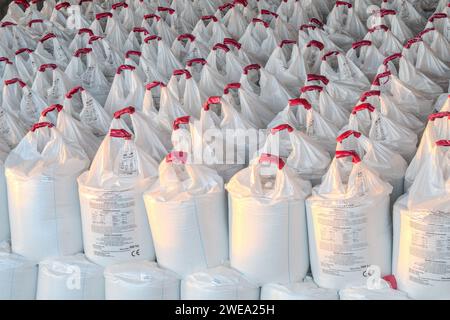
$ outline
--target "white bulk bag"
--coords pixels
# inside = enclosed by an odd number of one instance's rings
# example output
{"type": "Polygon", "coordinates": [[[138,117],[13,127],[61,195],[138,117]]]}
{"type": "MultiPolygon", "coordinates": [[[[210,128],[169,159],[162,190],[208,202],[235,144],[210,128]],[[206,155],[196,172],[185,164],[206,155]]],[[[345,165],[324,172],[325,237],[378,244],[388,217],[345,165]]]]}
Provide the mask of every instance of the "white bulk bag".
{"type": "Polygon", "coordinates": [[[143,103],[144,91],[144,85],[136,70],[136,67],[129,65],[122,65],[118,67],[116,75],[114,78],[109,94],[106,100],[104,108],[110,115],[126,106],[130,105],[137,106],[140,110],[143,103]]]}
{"type": "Polygon", "coordinates": [[[109,135],[105,137],[92,163],[90,170],[83,174],[78,178],[85,254],[92,261],[104,266],[117,262],[137,260],[154,260],[155,256],[151,234],[142,197],[142,193],[153,184],[157,175],[157,162],[153,159],[132,140],[132,135],[124,129],[111,129],[109,135]]]}
{"type": "Polygon", "coordinates": [[[228,83],[224,89],[224,93],[223,98],[229,101],[230,105],[236,106],[235,109],[239,110],[243,118],[253,125],[253,127],[263,129],[261,128],[266,128],[268,123],[275,117],[269,106],[257,95],[251,91],[246,89],[242,87],[240,83],[228,83]],[[237,92],[230,91],[235,88],[237,92]]]}
{"type": "Polygon", "coordinates": [[[437,140],[431,148],[429,157],[423,165],[408,193],[397,201],[394,207],[394,239],[393,262],[393,272],[396,277],[399,289],[405,292],[413,299],[450,299],[450,292],[449,271],[450,261],[446,241],[450,236],[450,193],[449,172],[450,140],[437,140]]]}
{"type": "Polygon", "coordinates": [[[225,195],[222,178],[214,171],[201,165],[186,164],[187,154],[179,151],[173,151],[161,163],[159,169],[159,180],[149,191],[144,194],[144,199],[155,246],[158,263],[163,267],[173,271],[183,276],[210,267],[217,266],[227,259],[228,253],[227,220],[225,195]]]}
{"type": "Polygon", "coordinates": [[[36,296],[37,272],[38,272],[37,263],[30,261],[19,255],[5,251],[3,253],[0,249],[0,300],[34,300],[36,296]]]}
{"type": "Polygon", "coordinates": [[[21,100],[23,96],[23,89],[27,85],[21,79],[17,78],[11,78],[13,79],[8,79],[4,81],[3,85],[1,105],[2,108],[11,112],[18,115],[21,100]]]}
{"type": "Polygon", "coordinates": [[[189,275],[182,280],[181,287],[181,299],[184,300],[260,300],[260,288],[246,279],[246,278],[237,271],[224,266],[220,266],[215,268],[202,271],[189,275]]]}
{"type": "Polygon", "coordinates": [[[76,178],[89,166],[89,159],[85,153],[80,147],[65,139],[57,129],[49,122],[35,124],[30,131],[10,153],[5,163],[8,192],[8,200],[12,245],[12,251],[31,259],[38,260],[49,256],[74,254],[82,251],[82,244],[80,210],[76,178]]]}
{"type": "Polygon", "coordinates": [[[408,162],[410,162],[417,150],[417,134],[410,129],[389,118],[377,110],[369,103],[365,102],[354,107],[349,119],[349,123],[345,128],[345,130],[352,130],[361,132],[372,140],[377,141],[393,151],[398,153],[408,162]]]}
{"type": "Polygon", "coordinates": [[[8,211],[7,192],[4,163],[10,150],[7,144],[0,137],[0,242],[10,239],[9,215],[8,211]]]}
{"type": "Polygon", "coordinates": [[[298,281],[304,278],[309,267],[305,205],[305,198],[311,193],[311,186],[310,182],[302,180],[293,169],[286,167],[282,159],[273,155],[263,153],[253,164],[237,173],[230,181],[226,188],[229,193],[230,216],[230,258],[231,266],[241,272],[249,279],[257,283],[263,284],[273,282],[289,283],[298,281]]]}
{"type": "Polygon", "coordinates": [[[19,113],[20,118],[25,125],[30,127],[38,121],[40,113],[48,106],[45,100],[39,93],[32,89],[27,86],[23,87],[23,95],[20,104],[20,115],[19,113]]]}
{"type": "Polygon", "coordinates": [[[410,300],[407,294],[401,291],[397,290],[397,284],[394,276],[390,275],[381,278],[378,267],[374,266],[369,266],[365,272],[368,278],[358,283],[351,283],[339,291],[339,296],[340,300],[410,300]]]}
{"type": "Polygon", "coordinates": [[[429,121],[424,131],[423,135],[416,153],[407,169],[405,177],[405,189],[409,189],[414,181],[422,166],[430,156],[433,145],[436,140],[447,139],[450,135],[450,104],[440,112],[431,114],[429,117],[429,121]]]}
{"type": "Polygon", "coordinates": [[[104,272],[105,280],[105,300],[180,300],[180,280],[176,274],[168,270],[162,269],[155,262],[141,261],[136,262],[130,262],[115,264],[106,267],[104,272]]]}
{"type": "Polygon", "coordinates": [[[306,200],[311,268],[314,280],[320,287],[340,289],[344,287],[348,282],[362,279],[365,266],[371,264],[378,265],[383,275],[391,273],[391,222],[389,207],[389,196],[393,187],[380,179],[377,174],[364,163],[354,151],[336,151],[336,156],[331,165],[321,184],[313,189],[313,195],[306,200]],[[350,173],[344,172],[340,162],[342,157],[351,157],[354,164],[350,173]]]}
{"type": "Polygon", "coordinates": [[[355,63],[358,68],[370,79],[371,79],[377,74],[377,70],[380,65],[384,61],[385,57],[378,49],[370,40],[364,40],[353,43],[351,48],[346,55],[348,59],[355,63]]]}
{"type": "Polygon", "coordinates": [[[261,300],[339,300],[339,296],[337,291],[333,289],[329,289],[323,288],[318,287],[310,277],[306,277],[303,281],[289,284],[270,283],[263,286],[261,290],[261,300]]]}
{"type": "Polygon", "coordinates": [[[295,129],[287,123],[272,127],[263,147],[260,149],[259,153],[267,153],[280,156],[286,161],[287,166],[295,170],[298,175],[304,180],[310,181],[313,186],[319,184],[321,178],[326,172],[331,161],[330,155],[322,146],[302,132],[295,129]]]}
{"type": "Polygon", "coordinates": [[[104,292],[104,285],[103,268],[91,262],[82,254],[77,255],[49,258],[44,260],[39,263],[39,269],[36,299],[39,300],[103,300],[105,295],[104,292]]]}
{"type": "Polygon", "coordinates": [[[127,123],[123,118],[127,113],[131,121],[131,125],[135,138],[134,138],[136,145],[146,152],[149,155],[158,162],[162,160],[168,152],[170,147],[170,141],[164,141],[167,137],[163,135],[163,132],[160,132],[158,127],[154,125],[154,124],[148,116],[131,106],[130,106],[115,112],[110,127],[116,129],[122,129],[129,130],[127,123]]]}
{"type": "Polygon", "coordinates": [[[392,192],[390,196],[391,201],[391,205],[393,205],[397,198],[403,194],[404,188],[404,177],[407,166],[407,162],[403,159],[401,155],[391,150],[386,146],[377,141],[374,141],[361,134],[360,132],[350,130],[344,132],[337,137],[337,150],[356,150],[363,160],[366,165],[378,173],[382,179],[390,184],[393,188],[392,192]]]}
{"type": "Polygon", "coordinates": [[[257,149],[257,141],[254,139],[245,139],[246,135],[249,134],[250,130],[255,129],[252,124],[248,121],[225,99],[219,96],[209,97],[204,104],[200,114],[200,119],[194,121],[192,133],[193,151],[193,155],[206,165],[214,169],[227,181],[238,171],[243,168],[248,154],[253,154],[257,149]],[[214,109],[219,108],[218,115],[214,109]]]}
{"type": "Polygon", "coordinates": [[[86,126],[78,120],[72,117],[69,111],[64,110],[63,105],[56,104],[48,107],[41,112],[41,116],[38,122],[53,122],[48,118],[48,114],[56,110],[58,113],[55,125],[58,130],[63,136],[67,140],[79,146],[83,149],[90,159],[93,159],[101,142],[99,138],[94,135],[86,126]]]}

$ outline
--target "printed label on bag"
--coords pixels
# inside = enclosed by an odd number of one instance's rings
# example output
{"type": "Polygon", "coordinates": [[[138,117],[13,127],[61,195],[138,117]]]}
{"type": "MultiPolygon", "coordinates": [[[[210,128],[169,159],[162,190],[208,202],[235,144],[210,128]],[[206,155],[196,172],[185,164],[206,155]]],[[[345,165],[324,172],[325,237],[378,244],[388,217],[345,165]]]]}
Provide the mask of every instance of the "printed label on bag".
{"type": "Polygon", "coordinates": [[[122,148],[119,153],[119,160],[118,175],[124,177],[122,176],[128,177],[137,176],[138,172],[138,161],[136,152],[135,148],[130,146],[130,144],[126,143],[122,148]]]}
{"type": "Polygon", "coordinates": [[[368,254],[367,227],[367,218],[364,212],[361,212],[343,209],[331,209],[321,208],[313,217],[314,221],[314,225],[318,226],[318,247],[321,272],[332,276],[343,277],[350,273],[361,273],[367,268],[368,254]]]}
{"type": "Polygon", "coordinates": [[[432,286],[442,282],[450,282],[450,220],[449,213],[441,212],[410,212],[401,216],[402,221],[401,225],[405,228],[401,234],[406,236],[400,241],[409,241],[406,247],[409,252],[408,277],[411,282],[426,286],[432,286]]]}
{"type": "Polygon", "coordinates": [[[82,74],[81,78],[84,86],[87,87],[91,87],[93,82],[94,67],[92,66],[91,66],[86,69],[86,71],[82,74]]]}
{"type": "Polygon", "coordinates": [[[137,227],[135,220],[135,199],[133,194],[129,194],[125,192],[98,192],[89,202],[91,222],[91,229],[94,238],[92,244],[94,255],[104,257],[113,257],[120,254],[133,252],[136,256],[136,250],[139,255],[139,244],[136,243],[135,234],[137,227]]]}

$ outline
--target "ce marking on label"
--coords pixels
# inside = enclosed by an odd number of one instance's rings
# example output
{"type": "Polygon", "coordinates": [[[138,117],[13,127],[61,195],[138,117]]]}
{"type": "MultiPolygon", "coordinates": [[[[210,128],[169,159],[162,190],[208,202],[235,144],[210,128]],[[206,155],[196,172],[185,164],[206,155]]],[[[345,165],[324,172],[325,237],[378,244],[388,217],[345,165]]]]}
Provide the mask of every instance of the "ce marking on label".
{"type": "Polygon", "coordinates": [[[140,256],[140,249],[136,249],[138,250],[133,250],[131,253],[131,254],[133,257],[138,256],[140,256]]]}

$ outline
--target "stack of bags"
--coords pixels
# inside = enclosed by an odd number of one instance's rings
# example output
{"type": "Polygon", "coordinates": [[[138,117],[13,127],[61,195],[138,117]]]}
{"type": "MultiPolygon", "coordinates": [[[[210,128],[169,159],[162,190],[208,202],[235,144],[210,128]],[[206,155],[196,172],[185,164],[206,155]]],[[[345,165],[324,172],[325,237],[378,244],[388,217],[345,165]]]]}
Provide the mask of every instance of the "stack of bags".
{"type": "Polygon", "coordinates": [[[448,0],[422,2],[410,0],[319,1],[271,0],[155,0],[33,1],[12,1],[0,27],[0,241],[11,241],[11,247],[3,245],[0,254],[0,297],[15,299],[373,299],[450,298],[448,249],[442,245],[450,235],[447,224],[450,205],[449,170],[450,8],[448,0]]]}

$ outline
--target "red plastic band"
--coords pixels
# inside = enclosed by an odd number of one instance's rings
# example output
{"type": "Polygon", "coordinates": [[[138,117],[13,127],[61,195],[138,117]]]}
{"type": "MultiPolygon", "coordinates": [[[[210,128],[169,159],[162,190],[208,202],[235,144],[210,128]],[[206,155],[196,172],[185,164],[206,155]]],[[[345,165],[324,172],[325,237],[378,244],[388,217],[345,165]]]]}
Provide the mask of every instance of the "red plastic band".
{"type": "Polygon", "coordinates": [[[187,160],[187,153],[180,151],[172,151],[165,157],[165,161],[168,163],[173,163],[175,160],[175,162],[185,164],[187,160]]]}
{"type": "Polygon", "coordinates": [[[113,116],[114,116],[115,119],[120,119],[122,115],[127,114],[131,114],[135,113],[135,108],[133,106],[129,106],[115,112],[113,116]]]}
{"type": "Polygon", "coordinates": [[[390,62],[396,59],[400,59],[402,56],[402,54],[400,53],[395,53],[391,55],[384,59],[383,63],[385,66],[390,62]]]}
{"type": "Polygon", "coordinates": [[[144,14],[144,18],[145,20],[152,19],[157,19],[155,20],[160,21],[161,17],[159,15],[153,14],[146,14],[145,16],[144,14]]]}
{"type": "Polygon", "coordinates": [[[294,131],[294,129],[288,124],[281,124],[277,126],[273,128],[272,128],[270,132],[274,135],[276,133],[281,131],[286,130],[290,133],[294,131]]]}
{"type": "Polygon", "coordinates": [[[241,47],[241,44],[237,41],[231,38],[224,38],[223,43],[223,44],[227,45],[231,45],[238,49],[238,51],[241,47]]]}
{"type": "Polygon", "coordinates": [[[174,120],[173,125],[173,130],[178,130],[180,127],[180,125],[184,124],[184,125],[189,123],[190,117],[191,116],[183,116],[174,120]]]}
{"type": "Polygon", "coordinates": [[[122,65],[120,66],[119,66],[116,73],[119,74],[121,74],[122,71],[127,70],[131,71],[135,70],[135,67],[131,65],[122,65]]]}
{"type": "Polygon", "coordinates": [[[261,15],[270,15],[276,18],[278,18],[278,14],[269,10],[263,9],[260,11],[261,15]]]}
{"type": "Polygon", "coordinates": [[[324,44],[322,42],[314,40],[310,41],[307,45],[307,47],[315,47],[322,51],[324,48],[324,44]]]}
{"type": "Polygon", "coordinates": [[[94,50],[91,48],[81,48],[77,50],[76,51],[74,54],[75,57],[80,57],[82,55],[87,54],[92,52],[94,50]]]}
{"type": "Polygon", "coordinates": [[[41,122],[33,124],[30,130],[31,132],[35,132],[37,129],[46,127],[51,128],[55,127],[54,126],[52,123],[48,122],[41,122]]]}
{"type": "Polygon", "coordinates": [[[329,83],[329,79],[325,76],[316,74],[307,74],[307,81],[320,81],[325,85],[327,85],[329,83]]]}
{"type": "Polygon", "coordinates": [[[361,162],[361,160],[358,154],[353,150],[338,150],[340,151],[336,151],[335,156],[338,159],[348,157],[352,157],[352,162],[356,164],[357,163],[361,162]]]}
{"type": "Polygon", "coordinates": [[[321,92],[323,91],[323,87],[322,86],[314,85],[307,85],[309,86],[305,86],[300,89],[300,92],[303,93],[313,91],[317,91],[321,92]]]}
{"type": "Polygon", "coordinates": [[[327,52],[322,58],[322,61],[326,61],[328,57],[332,56],[333,55],[338,55],[341,53],[338,51],[329,51],[331,52],[327,52]]]}
{"type": "Polygon", "coordinates": [[[139,56],[139,57],[143,54],[140,51],[130,50],[126,52],[125,57],[128,58],[132,55],[139,56]]]}
{"type": "Polygon", "coordinates": [[[353,7],[354,6],[350,3],[345,1],[336,1],[336,7],[342,6],[346,6],[349,9],[353,7]]]}
{"type": "Polygon", "coordinates": [[[450,112],[440,112],[436,113],[429,115],[428,120],[430,121],[434,121],[434,120],[443,118],[448,117],[449,121],[450,119],[450,112]]]}
{"type": "Polygon", "coordinates": [[[241,88],[241,84],[239,83],[229,83],[229,85],[228,83],[224,89],[224,94],[228,94],[231,88],[232,89],[239,89],[241,88]]]}
{"type": "Polygon", "coordinates": [[[210,109],[210,105],[213,104],[220,104],[221,102],[221,97],[219,96],[211,96],[213,97],[209,97],[205,103],[204,102],[203,108],[206,112],[207,111],[210,109]]]}
{"type": "Polygon", "coordinates": [[[126,140],[131,140],[132,136],[129,132],[124,129],[111,129],[110,132],[110,136],[116,138],[122,138],[126,140]]]}
{"type": "Polygon", "coordinates": [[[146,28],[142,27],[134,27],[133,30],[134,33],[144,33],[144,35],[148,35],[149,33],[149,32],[146,28]]]}
{"type": "Polygon", "coordinates": [[[43,23],[45,22],[41,19],[32,19],[34,20],[30,20],[28,24],[28,27],[32,27],[33,24],[38,23],[43,23]]]}
{"type": "Polygon", "coordinates": [[[250,70],[257,70],[261,69],[261,66],[258,64],[251,64],[244,67],[243,71],[246,76],[250,70]]]}
{"type": "Polygon", "coordinates": [[[201,19],[201,20],[206,21],[212,20],[212,21],[216,22],[218,21],[217,17],[216,17],[213,15],[204,15],[206,16],[202,16],[201,19]]]}
{"type": "Polygon", "coordinates": [[[176,11],[172,8],[159,6],[157,9],[158,12],[167,12],[171,15],[173,15],[175,12],[176,11]]]}
{"type": "Polygon", "coordinates": [[[347,130],[349,131],[346,131],[337,137],[336,140],[337,142],[342,143],[342,141],[353,135],[355,138],[359,138],[361,135],[361,133],[357,131],[351,130],[347,130]]]}
{"type": "Polygon", "coordinates": [[[68,2],[64,2],[57,4],[55,7],[55,9],[59,11],[60,10],[64,8],[67,8],[71,6],[72,5],[68,2]]]}
{"type": "Polygon", "coordinates": [[[368,110],[370,112],[374,112],[375,110],[375,109],[372,104],[368,103],[364,103],[356,106],[352,109],[352,114],[354,115],[358,112],[365,110],[368,110]]]}
{"type": "Polygon", "coordinates": [[[82,86],[77,86],[73,88],[66,93],[66,98],[70,99],[73,98],[74,95],[85,90],[84,89],[82,86]]]}
{"type": "Polygon", "coordinates": [[[271,163],[277,165],[278,169],[281,170],[284,168],[285,164],[285,163],[280,157],[270,154],[264,153],[260,155],[259,162],[260,163],[271,163]]]}
{"type": "Polygon", "coordinates": [[[360,98],[360,101],[364,102],[366,101],[368,97],[376,96],[380,96],[381,92],[380,90],[371,90],[363,93],[360,98]]]}
{"type": "Polygon", "coordinates": [[[352,44],[352,48],[355,50],[363,46],[371,46],[372,44],[372,42],[368,40],[361,40],[363,41],[359,41],[352,44]]]}
{"type": "Polygon", "coordinates": [[[42,43],[43,43],[48,40],[54,38],[56,38],[56,35],[52,33],[50,33],[42,37],[39,41],[42,43]]]}
{"type": "Polygon", "coordinates": [[[312,107],[308,100],[307,100],[303,98],[293,98],[295,99],[291,99],[288,101],[288,105],[291,107],[302,105],[306,110],[310,110],[312,107]]]}
{"type": "Polygon", "coordinates": [[[294,44],[298,43],[295,41],[297,40],[285,39],[281,41],[279,45],[279,47],[283,48],[282,47],[285,45],[294,44]]]}
{"type": "Polygon", "coordinates": [[[146,84],[146,90],[151,90],[156,87],[158,86],[163,87],[167,86],[162,82],[158,81],[153,81],[153,82],[146,84]]]}
{"type": "Polygon", "coordinates": [[[187,34],[182,34],[177,37],[177,40],[179,41],[186,40],[184,39],[189,40],[192,42],[196,40],[194,39],[196,39],[194,35],[190,34],[189,34],[185,33],[187,34]]]}
{"type": "Polygon", "coordinates": [[[20,79],[18,78],[11,78],[13,79],[5,80],[4,83],[5,85],[9,85],[18,83],[22,88],[26,86],[26,83],[20,79]]]}
{"type": "Polygon", "coordinates": [[[54,70],[58,67],[57,66],[56,64],[45,64],[41,65],[38,69],[39,72],[44,72],[47,70],[45,69],[50,69],[54,70]]]}
{"type": "Polygon", "coordinates": [[[227,45],[220,43],[218,43],[214,45],[212,49],[213,50],[221,49],[222,50],[226,52],[229,52],[230,50],[227,45]]]}
{"type": "Polygon", "coordinates": [[[104,18],[110,18],[114,15],[110,12],[102,12],[104,13],[99,13],[95,15],[96,20],[100,20],[104,18]]]}
{"type": "Polygon", "coordinates": [[[190,67],[194,64],[199,64],[204,65],[208,62],[205,59],[201,58],[194,58],[192,59],[187,61],[187,66],[190,67]]]}
{"type": "Polygon", "coordinates": [[[62,111],[63,107],[62,105],[58,104],[54,104],[46,108],[41,112],[41,116],[46,117],[48,113],[52,112],[56,110],[58,113],[62,111]]]}
{"type": "Polygon", "coordinates": [[[184,69],[178,69],[173,71],[173,75],[176,76],[185,75],[186,79],[188,79],[192,78],[192,76],[190,72],[188,70],[184,69]]]}
{"type": "Polygon", "coordinates": [[[269,23],[261,19],[257,18],[253,18],[252,21],[252,23],[257,24],[255,23],[260,23],[264,25],[265,28],[269,28],[269,23]]]}

